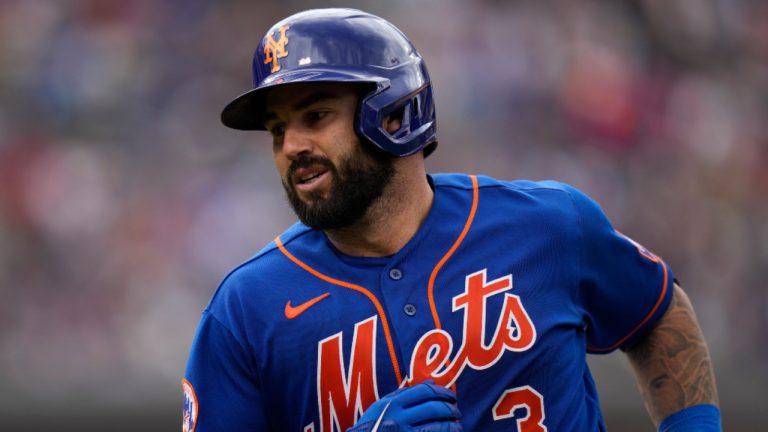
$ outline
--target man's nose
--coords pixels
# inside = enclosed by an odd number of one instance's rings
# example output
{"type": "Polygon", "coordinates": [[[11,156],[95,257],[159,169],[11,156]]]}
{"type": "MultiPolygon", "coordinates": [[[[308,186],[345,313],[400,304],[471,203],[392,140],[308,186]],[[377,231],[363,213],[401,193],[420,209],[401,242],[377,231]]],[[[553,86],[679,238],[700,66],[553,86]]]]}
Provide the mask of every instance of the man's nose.
{"type": "Polygon", "coordinates": [[[284,133],[282,150],[288,159],[292,160],[298,157],[300,154],[311,153],[313,146],[311,138],[305,133],[298,128],[286,127],[284,133]]]}

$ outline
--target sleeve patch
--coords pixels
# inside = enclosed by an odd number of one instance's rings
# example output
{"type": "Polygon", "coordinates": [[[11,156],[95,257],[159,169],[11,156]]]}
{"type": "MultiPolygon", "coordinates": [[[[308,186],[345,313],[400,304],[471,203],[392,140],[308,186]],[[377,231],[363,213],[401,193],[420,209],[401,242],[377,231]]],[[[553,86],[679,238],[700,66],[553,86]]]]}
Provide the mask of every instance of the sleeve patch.
{"type": "Polygon", "coordinates": [[[183,415],[182,432],[194,432],[198,416],[198,402],[192,384],[184,378],[182,384],[184,396],[183,415]]]}
{"type": "Polygon", "coordinates": [[[634,245],[642,256],[653,262],[658,263],[662,260],[643,246],[634,240],[622,233],[617,230],[616,229],[616,233],[634,245]]]}

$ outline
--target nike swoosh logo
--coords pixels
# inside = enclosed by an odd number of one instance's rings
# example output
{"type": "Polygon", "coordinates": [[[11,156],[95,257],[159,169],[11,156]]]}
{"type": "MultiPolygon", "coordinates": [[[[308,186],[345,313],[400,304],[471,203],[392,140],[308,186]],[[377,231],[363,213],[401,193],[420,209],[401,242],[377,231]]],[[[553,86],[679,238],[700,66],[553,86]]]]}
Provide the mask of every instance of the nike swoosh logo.
{"type": "Polygon", "coordinates": [[[371,430],[371,432],[377,432],[381,423],[383,420],[384,416],[392,401],[390,400],[384,408],[378,418],[376,422],[371,430]]]}
{"type": "Polygon", "coordinates": [[[330,295],[330,293],[326,292],[297,306],[293,307],[290,300],[286,303],[284,312],[287,319],[293,319],[297,317],[303,313],[308,309],[320,301],[324,299],[330,295]]]}

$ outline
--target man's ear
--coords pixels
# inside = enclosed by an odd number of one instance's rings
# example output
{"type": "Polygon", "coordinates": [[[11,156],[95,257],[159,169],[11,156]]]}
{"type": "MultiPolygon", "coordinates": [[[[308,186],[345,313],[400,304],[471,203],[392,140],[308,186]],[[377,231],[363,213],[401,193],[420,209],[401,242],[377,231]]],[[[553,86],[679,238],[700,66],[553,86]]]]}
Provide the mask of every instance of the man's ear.
{"type": "Polygon", "coordinates": [[[383,121],[382,125],[389,134],[393,134],[401,128],[402,124],[402,118],[405,111],[401,108],[386,117],[383,121]]]}

